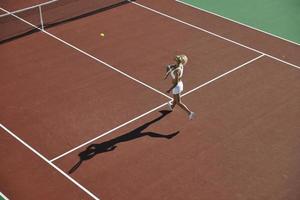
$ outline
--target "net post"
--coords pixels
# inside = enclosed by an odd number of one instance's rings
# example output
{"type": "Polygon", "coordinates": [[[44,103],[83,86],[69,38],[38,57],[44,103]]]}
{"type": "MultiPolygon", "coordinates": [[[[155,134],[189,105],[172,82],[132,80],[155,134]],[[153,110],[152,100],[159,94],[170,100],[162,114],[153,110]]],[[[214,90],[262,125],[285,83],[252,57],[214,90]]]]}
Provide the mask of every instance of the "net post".
{"type": "Polygon", "coordinates": [[[41,5],[39,5],[39,10],[40,18],[40,22],[42,30],[44,30],[44,27],[43,18],[41,5]]]}

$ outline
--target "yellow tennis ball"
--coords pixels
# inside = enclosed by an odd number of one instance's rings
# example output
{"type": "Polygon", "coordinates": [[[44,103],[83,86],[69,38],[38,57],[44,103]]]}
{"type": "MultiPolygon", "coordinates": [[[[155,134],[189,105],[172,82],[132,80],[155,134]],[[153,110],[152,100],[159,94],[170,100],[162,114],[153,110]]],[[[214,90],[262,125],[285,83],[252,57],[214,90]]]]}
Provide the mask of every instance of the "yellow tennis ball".
{"type": "Polygon", "coordinates": [[[100,36],[103,37],[106,35],[103,33],[101,33],[100,36]]]}

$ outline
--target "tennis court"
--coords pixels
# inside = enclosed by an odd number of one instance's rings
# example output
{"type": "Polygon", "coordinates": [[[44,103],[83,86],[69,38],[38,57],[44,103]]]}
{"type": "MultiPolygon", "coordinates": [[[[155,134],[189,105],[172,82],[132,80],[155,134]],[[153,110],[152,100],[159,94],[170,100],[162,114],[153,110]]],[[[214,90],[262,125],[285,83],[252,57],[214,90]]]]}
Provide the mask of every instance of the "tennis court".
{"type": "Polygon", "coordinates": [[[1,2],[0,25],[5,28],[0,31],[1,68],[0,79],[0,153],[0,191],[9,199],[164,199],[208,199],[237,199],[283,199],[295,200],[300,198],[299,188],[300,100],[300,49],[299,44],[282,39],[202,10],[188,4],[172,0],[148,0],[126,1],[119,0],[87,1],[54,0],[50,2],[44,1],[30,1],[19,3],[1,2]],[[184,83],[183,102],[197,114],[194,120],[188,120],[187,114],[177,107],[170,113],[165,105],[173,98],[166,91],[170,86],[170,81],[163,80],[166,65],[172,62],[174,55],[187,54],[190,60],[184,70],[184,83]]]}

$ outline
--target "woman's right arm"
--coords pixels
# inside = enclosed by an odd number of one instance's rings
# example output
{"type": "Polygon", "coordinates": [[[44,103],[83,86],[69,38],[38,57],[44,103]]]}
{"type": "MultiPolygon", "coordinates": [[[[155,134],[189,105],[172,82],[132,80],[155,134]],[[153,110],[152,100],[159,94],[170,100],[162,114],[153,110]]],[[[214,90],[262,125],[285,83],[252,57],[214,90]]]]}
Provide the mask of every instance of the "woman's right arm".
{"type": "Polygon", "coordinates": [[[164,79],[166,79],[174,68],[175,66],[176,68],[176,64],[170,64],[168,65],[167,66],[167,71],[164,79]]]}

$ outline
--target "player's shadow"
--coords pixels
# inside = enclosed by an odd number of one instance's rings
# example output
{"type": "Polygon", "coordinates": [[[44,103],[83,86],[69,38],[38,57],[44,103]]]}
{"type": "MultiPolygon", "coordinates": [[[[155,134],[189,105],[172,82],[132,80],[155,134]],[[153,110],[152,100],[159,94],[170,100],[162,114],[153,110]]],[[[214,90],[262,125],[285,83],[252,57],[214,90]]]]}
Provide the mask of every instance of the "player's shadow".
{"type": "Polygon", "coordinates": [[[153,132],[143,132],[143,129],[144,130],[152,124],[157,122],[163,118],[171,112],[169,111],[163,111],[165,110],[159,112],[162,114],[158,117],[146,123],[127,133],[107,141],[103,142],[99,144],[92,144],[86,148],[86,150],[78,154],[80,160],[69,170],[69,174],[73,173],[74,171],[78,169],[82,162],[88,160],[92,158],[96,155],[98,154],[107,152],[112,151],[116,148],[117,148],[117,144],[124,142],[130,141],[136,139],[146,136],[157,138],[171,139],[179,133],[179,131],[169,134],[161,134],[153,132]]]}

